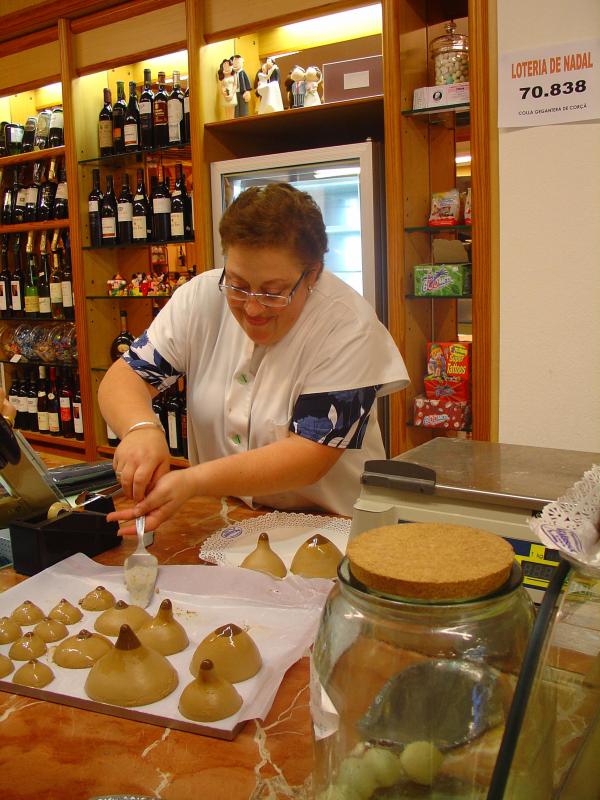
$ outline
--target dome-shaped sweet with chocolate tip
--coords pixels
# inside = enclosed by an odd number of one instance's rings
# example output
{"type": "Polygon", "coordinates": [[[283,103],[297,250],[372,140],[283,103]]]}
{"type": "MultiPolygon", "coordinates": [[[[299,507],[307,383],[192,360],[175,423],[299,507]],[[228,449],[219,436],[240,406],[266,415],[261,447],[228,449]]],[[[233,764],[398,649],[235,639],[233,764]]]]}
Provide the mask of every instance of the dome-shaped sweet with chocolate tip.
{"type": "Polygon", "coordinates": [[[139,606],[127,604],[125,601],[119,600],[112,607],[101,613],[94,623],[94,629],[98,632],[107,636],[118,636],[122,625],[127,624],[133,631],[137,631],[142,625],[151,620],[150,616],[144,609],[139,606]]]}
{"type": "Polygon", "coordinates": [[[256,548],[246,556],[240,565],[241,567],[265,573],[277,578],[284,578],[287,573],[287,569],[281,558],[271,549],[268,534],[262,531],[258,538],[256,548]]]}
{"type": "Polygon", "coordinates": [[[232,683],[238,683],[249,679],[258,673],[262,665],[262,659],[259,651],[255,643],[248,633],[235,624],[227,624],[215,630],[201,641],[194,653],[190,666],[191,674],[197,677],[201,662],[206,659],[212,661],[218,674],[232,683]]]}
{"type": "Polygon", "coordinates": [[[19,624],[11,617],[4,616],[0,618],[0,644],[7,644],[12,642],[22,636],[22,630],[19,624]]]}
{"type": "Polygon", "coordinates": [[[33,632],[42,638],[47,643],[59,641],[68,635],[68,629],[64,623],[48,617],[45,618],[35,625],[33,632]]]}
{"type": "Polygon", "coordinates": [[[10,658],[14,660],[25,661],[37,658],[47,652],[47,646],[43,639],[32,631],[28,631],[12,643],[8,654],[10,658]]]}
{"type": "Polygon", "coordinates": [[[60,666],[71,669],[80,669],[91,668],[95,662],[112,648],[110,640],[99,634],[83,629],[77,635],[67,638],[56,647],[53,657],[54,662],[60,666]]]}
{"type": "Polygon", "coordinates": [[[335,578],[337,574],[337,568],[343,556],[341,552],[331,541],[321,534],[315,534],[303,543],[297,550],[290,567],[290,572],[308,578],[335,578]]]}
{"type": "Polygon", "coordinates": [[[99,586],[87,593],[84,597],[79,600],[79,604],[84,610],[93,611],[103,611],[112,607],[115,602],[115,598],[113,594],[103,586],[99,586]]]}
{"type": "Polygon", "coordinates": [[[0,678],[4,678],[14,670],[14,666],[10,658],[3,654],[0,654],[0,678]]]}
{"type": "Polygon", "coordinates": [[[22,626],[26,626],[33,625],[42,620],[45,616],[42,610],[30,600],[26,600],[13,610],[10,616],[16,623],[22,626]]]}
{"type": "Polygon", "coordinates": [[[155,650],[165,656],[180,652],[188,646],[189,639],[182,625],[174,617],[171,602],[168,598],[162,601],[156,616],[143,624],[141,628],[137,631],[137,635],[142,644],[155,650]]]}
{"type": "Polygon", "coordinates": [[[34,688],[42,688],[49,684],[54,678],[54,674],[50,667],[36,659],[30,659],[27,663],[22,665],[14,674],[12,679],[13,683],[34,688]]]}
{"type": "Polygon", "coordinates": [[[242,707],[243,700],[231,682],[218,675],[211,660],[206,658],[200,662],[198,677],[185,687],[181,695],[178,708],[182,715],[189,719],[200,722],[212,722],[230,717],[242,707]]]}
{"type": "Polygon", "coordinates": [[[48,617],[61,622],[66,625],[73,625],[82,619],[82,611],[64,598],[49,612],[48,617]]]}

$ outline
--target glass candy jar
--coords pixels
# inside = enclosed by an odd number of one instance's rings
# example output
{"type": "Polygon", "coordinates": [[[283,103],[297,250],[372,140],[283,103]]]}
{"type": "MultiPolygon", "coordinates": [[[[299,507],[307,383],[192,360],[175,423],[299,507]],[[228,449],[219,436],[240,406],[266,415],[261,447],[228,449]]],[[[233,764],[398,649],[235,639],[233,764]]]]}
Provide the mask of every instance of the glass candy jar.
{"type": "Polygon", "coordinates": [[[445,27],[447,33],[433,40],[430,47],[435,70],[435,85],[441,85],[465,82],[469,82],[469,66],[468,39],[466,35],[456,33],[456,24],[451,20],[445,27]]]}
{"type": "Polygon", "coordinates": [[[484,800],[503,732],[504,724],[533,620],[533,605],[522,585],[521,573],[509,544],[499,536],[463,526],[413,523],[377,528],[353,538],[338,571],[339,579],[325,605],[311,660],[311,707],[315,753],[315,800],[390,800],[397,798],[455,798],[484,800]]]}

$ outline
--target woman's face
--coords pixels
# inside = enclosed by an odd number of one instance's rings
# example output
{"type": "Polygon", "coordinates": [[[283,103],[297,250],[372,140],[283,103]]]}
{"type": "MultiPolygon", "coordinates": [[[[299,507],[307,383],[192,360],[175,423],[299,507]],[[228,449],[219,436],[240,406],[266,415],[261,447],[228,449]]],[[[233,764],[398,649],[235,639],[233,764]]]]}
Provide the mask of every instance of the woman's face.
{"type": "Polygon", "coordinates": [[[222,64],[222,69],[223,72],[226,76],[232,73],[232,66],[230,62],[228,60],[224,60],[222,64]]]}
{"type": "MultiPolygon", "coordinates": [[[[226,257],[225,283],[250,291],[284,295],[287,296],[299,280],[306,268],[289,249],[278,247],[269,247],[259,248],[236,245],[229,248],[226,257]]],[[[281,309],[265,308],[253,296],[244,303],[231,301],[228,297],[228,305],[233,315],[250,339],[259,345],[271,345],[281,340],[291,329],[301,314],[309,294],[309,289],[315,282],[319,275],[316,266],[314,270],[308,271],[297,287],[289,304],[281,309]]]]}

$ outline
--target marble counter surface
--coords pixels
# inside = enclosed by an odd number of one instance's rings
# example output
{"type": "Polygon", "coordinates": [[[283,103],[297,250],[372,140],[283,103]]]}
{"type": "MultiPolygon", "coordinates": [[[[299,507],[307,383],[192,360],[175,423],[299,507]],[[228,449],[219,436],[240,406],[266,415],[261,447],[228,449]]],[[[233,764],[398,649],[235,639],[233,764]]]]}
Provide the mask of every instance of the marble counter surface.
{"type": "MultiPolygon", "coordinates": [[[[136,794],[164,800],[273,800],[280,798],[309,799],[312,758],[309,705],[308,659],[304,658],[288,670],[267,719],[248,722],[233,743],[206,737],[0,692],[0,796],[5,800],[83,800],[105,794],[136,794]]],[[[198,564],[198,547],[204,539],[227,524],[257,515],[237,501],[227,498],[219,500],[198,498],[184,505],[171,521],[162,525],[151,550],[163,564],[198,564]]],[[[95,557],[100,564],[121,564],[134,547],[135,537],[126,537],[122,545],[95,557]]],[[[0,570],[0,592],[26,579],[7,568],[0,570]]]]}

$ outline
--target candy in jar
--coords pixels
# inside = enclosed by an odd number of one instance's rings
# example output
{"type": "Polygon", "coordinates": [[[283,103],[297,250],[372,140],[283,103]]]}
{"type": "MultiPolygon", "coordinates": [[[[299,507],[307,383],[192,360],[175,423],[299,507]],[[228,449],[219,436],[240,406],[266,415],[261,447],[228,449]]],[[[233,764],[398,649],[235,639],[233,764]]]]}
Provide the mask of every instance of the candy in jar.
{"type": "Polygon", "coordinates": [[[469,81],[469,69],[468,36],[456,32],[456,23],[452,20],[445,26],[446,34],[438,37],[431,42],[431,55],[433,60],[435,73],[435,85],[440,85],[467,82],[469,81]]]}

